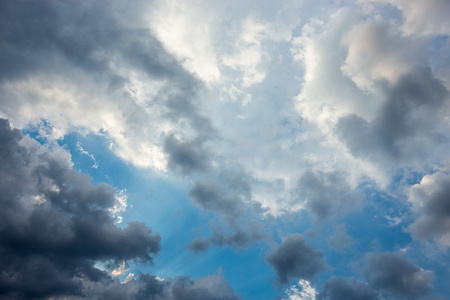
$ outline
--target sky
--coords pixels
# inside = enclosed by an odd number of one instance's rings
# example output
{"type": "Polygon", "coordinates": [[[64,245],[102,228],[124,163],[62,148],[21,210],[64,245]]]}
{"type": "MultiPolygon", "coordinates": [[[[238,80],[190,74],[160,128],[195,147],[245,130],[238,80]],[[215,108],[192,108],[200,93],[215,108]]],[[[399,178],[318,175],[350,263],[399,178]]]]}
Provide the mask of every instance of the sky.
{"type": "Polygon", "coordinates": [[[195,0],[103,1],[0,0],[0,257],[0,299],[267,300],[356,300],[449,299],[450,291],[450,4],[449,0],[370,0],[300,1],[245,0],[237,1],[195,0]]]}

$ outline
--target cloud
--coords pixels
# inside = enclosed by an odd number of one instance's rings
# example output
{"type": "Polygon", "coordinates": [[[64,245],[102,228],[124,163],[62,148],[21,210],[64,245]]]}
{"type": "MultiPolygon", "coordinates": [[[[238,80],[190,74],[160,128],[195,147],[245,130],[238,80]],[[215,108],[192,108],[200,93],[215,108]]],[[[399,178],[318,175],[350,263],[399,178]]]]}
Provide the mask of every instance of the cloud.
{"type": "Polygon", "coordinates": [[[323,290],[319,294],[317,298],[319,300],[338,300],[342,299],[351,300],[375,300],[379,299],[377,293],[366,283],[357,281],[353,279],[349,279],[335,276],[328,280],[324,285],[323,290]]]}
{"type": "Polygon", "coordinates": [[[286,294],[288,295],[288,298],[281,298],[279,299],[298,300],[316,300],[317,292],[313,286],[312,287],[311,283],[306,280],[300,280],[297,285],[291,286],[290,288],[286,290],[286,294]]]}
{"type": "Polygon", "coordinates": [[[424,156],[432,158],[433,150],[447,139],[439,132],[440,124],[439,111],[448,97],[448,92],[439,80],[435,79],[428,68],[423,69],[417,69],[400,78],[394,86],[385,88],[386,100],[378,111],[374,119],[369,122],[359,116],[352,114],[340,118],[336,126],[337,132],[342,141],[346,144],[352,154],[358,157],[362,157],[374,161],[387,162],[391,163],[395,161],[404,164],[421,164],[424,156]]]}
{"type": "Polygon", "coordinates": [[[164,150],[168,157],[168,168],[173,171],[181,173],[183,175],[188,175],[192,173],[197,172],[207,171],[209,166],[208,152],[203,149],[201,141],[197,141],[185,142],[177,140],[172,134],[165,139],[164,146],[164,150]]]}
{"type": "Polygon", "coordinates": [[[9,30],[2,31],[0,57],[7,60],[0,76],[0,91],[2,95],[2,116],[8,117],[15,126],[23,127],[36,124],[43,118],[58,131],[60,137],[73,131],[106,135],[111,141],[111,149],[121,158],[139,167],[150,167],[163,172],[166,168],[166,156],[163,151],[164,137],[175,132],[188,138],[198,133],[203,137],[211,128],[208,120],[198,112],[198,102],[194,96],[203,85],[190,74],[166,51],[161,43],[146,29],[142,14],[143,7],[130,5],[123,15],[117,16],[116,11],[121,10],[119,2],[112,1],[107,5],[88,3],[74,5],[70,3],[58,5],[51,1],[30,2],[26,1],[2,2],[1,19],[9,30]]]}
{"type": "Polygon", "coordinates": [[[188,248],[198,253],[207,249],[213,244],[220,247],[227,246],[231,246],[240,248],[249,246],[255,241],[260,240],[266,237],[260,223],[254,218],[253,213],[246,204],[250,205],[253,203],[248,198],[251,194],[250,188],[244,174],[236,173],[232,171],[228,175],[224,174],[221,179],[223,184],[219,184],[212,182],[206,183],[198,180],[188,193],[188,195],[194,203],[203,209],[212,212],[226,223],[227,230],[217,226],[211,226],[212,235],[205,238],[199,237],[194,239],[188,248]]]}
{"type": "Polygon", "coordinates": [[[290,234],[283,239],[282,244],[275,248],[272,252],[267,255],[266,260],[275,270],[278,276],[278,281],[282,284],[289,283],[291,279],[295,278],[300,279],[310,279],[317,273],[325,269],[325,263],[323,259],[323,252],[312,248],[306,244],[304,237],[300,234],[290,234]]]}
{"type": "Polygon", "coordinates": [[[386,291],[401,299],[416,299],[429,293],[433,287],[432,282],[434,278],[433,272],[424,270],[415,265],[408,260],[394,253],[370,253],[365,256],[369,266],[365,269],[364,274],[368,283],[374,288],[386,291]]]}
{"type": "Polygon", "coordinates": [[[450,247],[450,176],[447,172],[439,171],[433,174],[425,175],[420,182],[409,188],[409,196],[408,200],[413,204],[413,210],[418,214],[418,218],[411,224],[409,228],[414,238],[420,240],[434,239],[440,244],[446,247],[450,247]]]}
{"type": "Polygon", "coordinates": [[[450,32],[450,23],[445,13],[450,10],[450,4],[445,0],[432,0],[425,3],[419,0],[407,1],[409,0],[375,0],[381,2],[388,3],[398,8],[402,12],[405,19],[403,26],[403,32],[407,35],[419,34],[432,35],[448,35],[450,32]]]}
{"type": "Polygon", "coordinates": [[[347,174],[342,172],[317,172],[307,171],[299,178],[297,188],[296,196],[298,200],[304,202],[306,207],[313,213],[319,223],[332,216],[337,217],[341,213],[356,209],[360,204],[362,197],[361,193],[352,189],[347,182],[347,174]]]}
{"type": "Polygon", "coordinates": [[[218,226],[212,226],[211,230],[212,232],[211,236],[205,238],[201,237],[196,238],[188,245],[188,249],[192,250],[195,254],[206,250],[212,245],[220,247],[229,246],[237,248],[245,248],[251,246],[253,242],[267,238],[267,234],[263,232],[259,223],[253,222],[249,222],[242,225],[233,224],[226,230],[218,226]]]}
{"type": "Polygon", "coordinates": [[[82,281],[95,282],[108,279],[108,275],[94,266],[97,261],[109,262],[133,260],[150,262],[159,251],[161,237],[143,223],[131,222],[124,228],[115,227],[115,220],[109,211],[117,202],[115,189],[106,184],[92,185],[91,180],[88,176],[79,174],[71,167],[69,158],[65,152],[57,149],[51,150],[39,145],[36,141],[22,135],[17,129],[11,130],[8,120],[0,119],[0,174],[2,179],[0,183],[0,251],[2,256],[0,282],[2,294],[14,298],[36,298],[66,295],[82,295],[82,281]]]}
{"type": "Polygon", "coordinates": [[[338,249],[344,249],[350,246],[354,243],[352,237],[347,234],[345,225],[340,225],[335,231],[332,236],[328,239],[328,245],[333,248],[338,249]]]}

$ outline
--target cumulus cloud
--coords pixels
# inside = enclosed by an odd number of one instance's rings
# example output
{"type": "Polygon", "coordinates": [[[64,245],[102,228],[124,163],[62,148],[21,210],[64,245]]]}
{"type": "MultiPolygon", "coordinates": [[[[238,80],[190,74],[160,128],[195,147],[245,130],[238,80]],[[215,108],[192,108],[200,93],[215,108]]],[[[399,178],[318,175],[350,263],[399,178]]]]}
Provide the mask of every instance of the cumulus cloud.
{"type": "Polygon", "coordinates": [[[0,283],[2,293],[5,297],[30,298],[82,294],[82,281],[95,282],[108,279],[108,275],[94,266],[97,261],[110,262],[133,260],[150,262],[159,251],[161,237],[143,223],[133,222],[122,228],[116,227],[114,218],[109,211],[116,203],[116,190],[107,184],[93,185],[89,176],[79,174],[71,167],[67,155],[61,150],[48,150],[30,138],[24,137],[17,129],[11,130],[8,120],[0,119],[0,153],[0,173],[2,179],[0,183],[0,204],[2,208],[0,214],[0,250],[2,257],[0,283]]]}
{"type": "Polygon", "coordinates": [[[421,240],[434,239],[440,244],[446,247],[450,247],[450,176],[447,172],[441,171],[436,172],[436,173],[424,176],[420,182],[410,187],[408,200],[413,204],[413,210],[418,214],[418,218],[411,224],[409,228],[414,238],[421,240]]]}
{"type": "Polygon", "coordinates": [[[325,265],[323,252],[310,247],[306,242],[304,237],[300,234],[290,234],[283,239],[282,244],[276,247],[272,252],[267,255],[266,260],[275,270],[278,276],[278,281],[282,284],[289,283],[291,279],[295,278],[300,279],[310,279],[317,273],[325,269],[325,265]]]}
{"type": "Polygon", "coordinates": [[[406,259],[394,253],[370,253],[365,256],[369,266],[363,271],[367,281],[373,288],[382,290],[402,299],[416,299],[428,294],[433,287],[432,282],[434,278],[433,272],[422,269],[406,259]]]}

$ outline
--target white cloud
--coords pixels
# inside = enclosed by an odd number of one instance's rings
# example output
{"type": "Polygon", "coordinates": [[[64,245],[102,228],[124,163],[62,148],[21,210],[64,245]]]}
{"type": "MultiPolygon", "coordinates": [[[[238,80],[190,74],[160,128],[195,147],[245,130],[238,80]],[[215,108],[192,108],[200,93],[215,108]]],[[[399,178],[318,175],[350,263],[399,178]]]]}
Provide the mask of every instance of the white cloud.
{"type": "Polygon", "coordinates": [[[316,300],[316,297],[318,293],[308,280],[300,280],[297,285],[292,286],[288,289],[285,291],[289,298],[287,299],[292,300],[316,300]]]}
{"type": "Polygon", "coordinates": [[[110,273],[114,276],[117,276],[125,274],[128,270],[129,272],[129,268],[126,264],[126,262],[122,262],[117,269],[115,269],[110,273]]]}

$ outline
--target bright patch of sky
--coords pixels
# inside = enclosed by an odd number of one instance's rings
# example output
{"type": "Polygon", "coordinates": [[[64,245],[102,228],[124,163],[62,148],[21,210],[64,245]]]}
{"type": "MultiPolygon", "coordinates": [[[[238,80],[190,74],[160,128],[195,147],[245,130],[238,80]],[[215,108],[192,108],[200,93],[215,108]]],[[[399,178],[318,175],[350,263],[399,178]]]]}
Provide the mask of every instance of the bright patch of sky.
{"type": "Polygon", "coordinates": [[[0,265],[5,275],[0,276],[0,298],[80,299],[80,295],[95,299],[117,297],[125,299],[321,299],[444,299],[448,294],[450,230],[450,18],[450,6],[446,0],[290,1],[158,1],[69,2],[10,0],[0,3],[0,141],[0,193],[0,254],[10,257],[0,265]],[[28,271],[39,270],[44,276],[28,271]]]}

